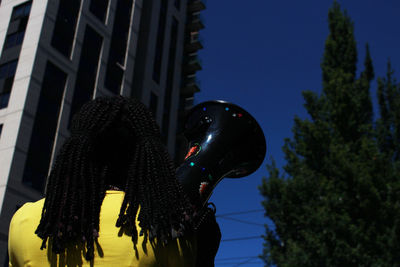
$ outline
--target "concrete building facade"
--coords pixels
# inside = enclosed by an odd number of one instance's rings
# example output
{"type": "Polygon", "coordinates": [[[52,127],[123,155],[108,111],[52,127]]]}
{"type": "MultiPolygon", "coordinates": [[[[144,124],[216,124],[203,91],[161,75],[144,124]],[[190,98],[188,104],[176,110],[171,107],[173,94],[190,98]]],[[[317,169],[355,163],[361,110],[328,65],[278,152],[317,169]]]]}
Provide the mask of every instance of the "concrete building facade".
{"type": "Polygon", "coordinates": [[[73,114],[78,111],[82,104],[98,96],[121,95],[138,98],[150,108],[160,126],[163,138],[171,154],[180,157],[181,137],[175,137],[182,127],[181,122],[186,110],[193,104],[193,94],[200,90],[195,75],[201,68],[196,52],[202,47],[198,32],[204,27],[199,13],[205,8],[204,0],[33,0],[1,0],[0,5],[0,213],[0,265],[8,266],[7,251],[8,226],[13,213],[26,202],[35,201],[43,197],[47,176],[54,157],[69,134],[69,124],[73,114]]]}

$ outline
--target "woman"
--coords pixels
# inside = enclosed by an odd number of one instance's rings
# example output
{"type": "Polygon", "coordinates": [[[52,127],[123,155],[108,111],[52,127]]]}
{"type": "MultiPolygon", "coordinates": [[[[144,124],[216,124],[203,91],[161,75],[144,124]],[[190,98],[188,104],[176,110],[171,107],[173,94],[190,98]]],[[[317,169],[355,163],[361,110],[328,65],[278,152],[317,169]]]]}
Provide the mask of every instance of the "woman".
{"type": "MultiPolygon", "coordinates": [[[[198,247],[197,244],[207,244],[203,237],[199,238],[193,230],[193,212],[192,207],[175,176],[173,164],[160,138],[159,129],[147,108],[139,101],[118,96],[111,98],[98,98],[84,105],[78,114],[74,116],[71,127],[71,134],[62,147],[49,176],[45,198],[34,203],[27,203],[16,212],[10,225],[9,244],[10,266],[141,266],[184,267],[193,266],[213,266],[213,260],[218,246],[211,245],[211,250],[198,247]]],[[[208,216],[208,222],[200,232],[210,232],[210,240],[219,241],[220,235],[214,216],[208,216]]]]}

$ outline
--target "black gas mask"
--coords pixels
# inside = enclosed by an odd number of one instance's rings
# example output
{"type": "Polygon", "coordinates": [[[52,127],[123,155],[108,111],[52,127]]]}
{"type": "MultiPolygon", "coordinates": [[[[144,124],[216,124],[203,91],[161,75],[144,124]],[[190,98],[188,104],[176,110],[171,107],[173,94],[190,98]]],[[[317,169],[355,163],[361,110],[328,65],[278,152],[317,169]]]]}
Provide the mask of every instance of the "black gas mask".
{"type": "Polygon", "coordinates": [[[247,176],[256,171],[263,162],[266,152],[266,144],[263,132],[256,120],[247,112],[239,106],[223,101],[209,101],[198,104],[190,110],[185,123],[184,130],[184,134],[189,144],[184,162],[177,168],[177,177],[194,206],[198,209],[202,208],[211,195],[213,189],[224,177],[233,178],[239,178],[247,176]]]}

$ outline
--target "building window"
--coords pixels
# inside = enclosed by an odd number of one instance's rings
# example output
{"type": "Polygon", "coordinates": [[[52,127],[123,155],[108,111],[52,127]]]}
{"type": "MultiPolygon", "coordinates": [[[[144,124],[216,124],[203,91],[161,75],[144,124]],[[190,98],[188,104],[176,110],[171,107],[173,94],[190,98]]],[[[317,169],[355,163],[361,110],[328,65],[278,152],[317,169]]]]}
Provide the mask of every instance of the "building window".
{"type": "Polygon", "coordinates": [[[0,109],[5,108],[8,106],[9,99],[13,83],[18,61],[14,60],[1,65],[0,66],[0,109]]]}
{"type": "Polygon", "coordinates": [[[6,108],[8,105],[9,100],[10,96],[10,92],[6,92],[8,93],[0,93],[0,109],[6,108]]]}
{"type": "Polygon", "coordinates": [[[99,34],[93,29],[87,25],[85,31],[80,60],[78,68],[76,82],[71,105],[71,109],[68,127],[69,128],[73,115],[79,110],[82,105],[92,99],[97,77],[98,67],[101,49],[102,47],[103,37],[99,34]]]}
{"type": "Polygon", "coordinates": [[[79,12],[81,4],[81,0],[60,0],[52,38],[51,45],[62,54],[67,57],[70,57],[74,39],[79,12]]]}
{"type": "Polygon", "coordinates": [[[168,139],[168,135],[170,120],[170,114],[172,98],[172,94],[174,86],[175,67],[176,55],[177,42],[178,30],[178,22],[176,18],[173,18],[171,32],[170,44],[169,49],[167,77],[166,87],[164,99],[163,119],[162,124],[162,133],[166,142],[168,139]]]}
{"type": "Polygon", "coordinates": [[[17,32],[9,35],[6,37],[5,42],[3,48],[4,50],[18,45],[22,44],[24,37],[25,31],[20,31],[22,32],[17,32]]]}
{"type": "Polygon", "coordinates": [[[0,124],[0,139],[1,137],[3,126],[3,124],[0,124]]]}
{"type": "Polygon", "coordinates": [[[24,35],[28,20],[32,3],[33,2],[29,1],[13,8],[12,14],[8,28],[6,38],[3,47],[3,52],[8,48],[21,44],[24,38],[24,35]]]}
{"type": "Polygon", "coordinates": [[[96,17],[101,21],[104,23],[106,19],[107,12],[109,3],[109,0],[91,0],[89,8],[89,11],[96,17]]]}
{"type": "Polygon", "coordinates": [[[27,2],[15,7],[13,10],[12,16],[11,17],[11,21],[17,20],[22,18],[27,17],[29,16],[31,7],[32,5],[32,1],[28,1],[30,2],[27,2]]]}
{"type": "Polygon", "coordinates": [[[14,46],[13,43],[21,41],[18,44],[22,43],[23,38],[25,30],[27,25],[30,12],[32,4],[32,1],[29,1],[17,6],[13,8],[13,11],[11,16],[10,23],[8,29],[7,38],[10,37],[11,39],[8,40],[8,44],[6,39],[5,43],[3,47],[3,52],[6,48],[11,47],[8,45],[14,46]],[[13,35],[16,34],[18,35],[13,35]]]}
{"type": "Polygon", "coordinates": [[[47,62],[44,75],[37,109],[35,117],[27,155],[23,177],[23,183],[41,192],[43,192],[49,169],[58,122],[61,105],[65,86],[67,78],[67,74],[50,62],[47,62]]]}
{"type": "Polygon", "coordinates": [[[7,50],[7,49],[21,44],[24,38],[25,30],[27,25],[28,19],[30,12],[32,1],[29,1],[14,7],[12,13],[1,55],[1,61],[3,62],[7,60],[14,59],[1,65],[0,66],[0,109],[7,108],[14,80],[14,78],[17,66],[20,49],[15,49],[7,50]]]}
{"type": "Polygon", "coordinates": [[[14,60],[9,62],[8,62],[4,64],[0,65],[0,79],[4,79],[6,78],[13,77],[15,74],[18,60],[14,60]]]}
{"type": "Polygon", "coordinates": [[[154,118],[156,118],[157,112],[158,100],[158,96],[153,92],[151,92],[150,99],[150,104],[149,108],[152,113],[154,118]]]}
{"type": "Polygon", "coordinates": [[[174,5],[178,11],[179,10],[180,10],[181,1],[179,0],[174,0],[174,5]]]}
{"type": "Polygon", "coordinates": [[[161,71],[163,52],[165,33],[166,21],[167,15],[168,1],[166,0],[161,0],[161,5],[159,19],[158,31],[156,44],[156,48],[153,66],[153,80],[157,82],[158,83],[160,83],[161,71]]]}
{"type": "Polygon", "coordinates": [[[129,33],[131,16],[132,6],[132,1],[118,1],[115,14],[115,19],[112,32],[111,43],[108,57],[108,61],[105,80],[105,87],[112,92],[118,94],[120,93],[123,77],[125,69],[125,59],[129,33]]]}

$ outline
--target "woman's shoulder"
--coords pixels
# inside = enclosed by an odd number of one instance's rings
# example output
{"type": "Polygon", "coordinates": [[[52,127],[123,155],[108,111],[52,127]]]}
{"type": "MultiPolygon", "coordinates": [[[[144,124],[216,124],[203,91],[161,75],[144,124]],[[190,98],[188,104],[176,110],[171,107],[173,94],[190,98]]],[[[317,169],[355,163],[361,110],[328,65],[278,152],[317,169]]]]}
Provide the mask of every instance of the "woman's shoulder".
{"type": "Polygon", "coordinates": [[[37,217],[40,217],[44,202],[44,199],[41,199],[35,202],[28,202],[26,203],[17,210],[13,216],[10,224],[14,224],[18,222],[25,222],[37,217]]]}

